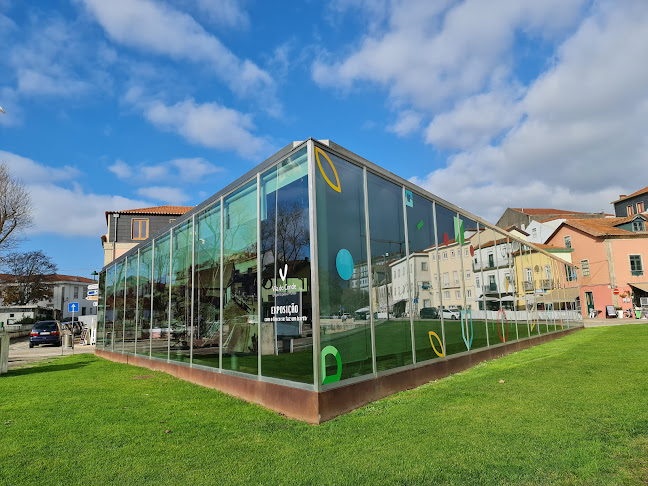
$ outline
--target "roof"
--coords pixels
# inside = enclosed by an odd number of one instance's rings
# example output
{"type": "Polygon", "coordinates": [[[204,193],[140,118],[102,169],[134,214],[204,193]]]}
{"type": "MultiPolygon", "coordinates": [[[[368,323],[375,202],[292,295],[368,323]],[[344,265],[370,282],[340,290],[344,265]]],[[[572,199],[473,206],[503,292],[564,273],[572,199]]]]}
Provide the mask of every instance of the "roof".
{"type": "Polygon", "coordinates": [[[107,219],[109,214],[142,214],[165,215],[174,215],[179,216],[184,214],[194,208],[193,206],[180,206],[162,205],[164,206],[159,206],[143,208],[122,210],[118,211],[106,211],[105,214],[107,219]]]}
{"type": "Polygon", "coordinates": [[[634,197],[637,196],[648,193],[648,186],[629,195],[624,195],[620,196],[618,200],[614,201],[612,201],[612,204],[614,204],[634,197]]]}
{"type": "Polygon", "coordinates": [[[516,211],[521,212],[528,215],[534,215],[538,216],[543,215],[568,215],[587,214],[591,214],[582,212],[565,210],[550,208],[510,208],[516,211]]]}
{"type": "Polygon", "coordinates": [[[618,225],[631,221],[637,217],[636,215],[632,217],[585,219],[568,219],[556,229],[557,232],[560,227],[566,225],[579,230],[596,237],[601,237],[614,236],[619,237],[648,238],[648,232],[634,232],[615,227],[618,225]]]}
{"type": "MultiPolygon", "coordinates": [[[[83,277],[57,274],[51,275],[46,275],[44,279],[46,281],[54,283],[56,282],[87,283],[89,284],[97,282],[91,279],[83,277]]],[[[10,274],[0,274],[0,282],[14,281],[16,277],[10,274]]]]}
{"type": "Polygon", "coordinates": [[[505,231],[510,232],[514,231],[514,230],[526,236],[529,236],[529,233],[521,229],[515,225],[512,225],[506,228],[505,227],[505,231]]]}

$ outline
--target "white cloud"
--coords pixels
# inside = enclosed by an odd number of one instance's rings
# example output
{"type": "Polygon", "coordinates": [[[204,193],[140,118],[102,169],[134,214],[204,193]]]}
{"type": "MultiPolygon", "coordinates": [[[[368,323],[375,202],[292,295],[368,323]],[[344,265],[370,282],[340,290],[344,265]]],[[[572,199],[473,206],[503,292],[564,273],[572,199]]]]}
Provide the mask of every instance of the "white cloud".
{"type": "Polygon", "coordinates": [[[201,11],[205,12],[211,22],[221,26],[243,29],[249,28],[250,22],[248,14],[243,9],[240,0],[196,0],[197,5],[201,11]]]}
{"type": "Polygon", "coordinates": [[[204,181],[205,177],[217,173],[223,172],[224,168],[216,166],[201,157],[194,158],[179,158],[155,164],[147,164],[131,165],[119,160],[107,168],[119,178],[137,184],[141,184],[153,182],[184,183],[194,183],[197,181],[204,181]]]}
{"type": "Polygon", "coordinates": [[[447,167],[415,180],[433,192],[479,214],[490,206],[488,218],[496,220],[505,206],[554,207],[587,211],[611,210],[610,201],[645,186],[648,145],[648,66],[636,60],[643,58],[644,45],[648,45],[648,4],[641,2],[601,2],[582,23],[577,31],[560,46],[554,64],[531,85],[519,105],[523,108],[523,118],[503,138],[497,145],[476,147],[449,157],[447,167]]]}
{"type": "Polygon", "coordinates": [[[216,103],[197,104],[192,98],[169,106],[159,101],[141,103],[146,118],[157,127],[180,134],[191,142],[212,148],[235,151],[242,157],[253,159],[259,155],[271,152],[270,142],[253,134],[254,126],[251,116],[222,106],[216,103]]]}
{"type": "Polygon", "coordinates": [[[23,157],[13,153],[0,150],[0,162],[6,162],[13,177],[21,180],[25,183],[31,184],[45,182],[71,181],[76,179],[80,176],[80,172],[74,167],[66,165],[61,168],[55,168],[40,164],[28,158],[23,157]]]}
{"type": "Polygon", "coordinates": [[[418,131],[422,120],[422,114],[409,110],[400,113],[396,122],[387,128],[387,130],[401,136],[407,135],[418,131]]]}
{"type": "Polygon", "coordinates": [[[274,82],[270,75],[250,60],[241,60],[226,47],[222,43],[218,38],[208,32],[189,15],[162,3],[156,3],[150,0],[113,0],[109,2],[102,0],[82,0],[88,10],[114,41],[140,50],[170,57],[177,60],[188,60],[198,63],[208,63],[219,77],[228,84],[231,90],[240,95],[271,98],[270,104],[274,103],[274,82]]]}
{"type": "Polygon", "coordinates": [[[190,200],[190,196],[180,189],[176,187],[164,186],[152,186],[138,189],[136,194],[152,199],[175,205],[181,204],[190,200]]]}
{"type": "Polygon", "coordinates": [[[123,179],[127,179],[131,177],[133,172],[130,166],[124,162],[120,160],[116,160],[114,164],[108,167],[109,170],[115,174],[118,178],[123,179]]]}
{"type": "Polygon", "coordinates": [[[394,103],[410,104],[417,109],[437,109],[458,97],[476,94],[510,73],[509,63],[516,33],[550,36],[573,24],[585,0],[549,0],[541,2],[521,2],[515,0],[448,2],[431,2],[427,0],[413,0],[408,2],[394,2],[389,4],[387,27],[363,38],[359,46],[343,60],[332,62],[320,59],[314,63],[312,72],[314,80],[320,85],[347,88],[362,82],[374,83],[387,88],[394,103]]]}
{"type": "Polygon", "coordinates": [[[116,195],[85,193],[80,184],[73,182],[83,175],[74,167],[54,168],[10,152],[0,151],[0,162],[6,162],[13,176],[22,180],[29,192],[34,210],[34,225],[25,231],[27,235],[46,234],[55,234],[65,236],[87,236],[98,237],[106,232],[105,217],[105,211],[118,210],[151,206],[149,201],[131,199],[116,195]]]}
{"type": "Polygon", "coordinates": [[[523,109],[519,102],[513,98],[512,93],[499,91],[480,94],[460,100],[453,110],[448,112],[437,115],[425,130],[425,141],[443,149],[467,149],[488,144],[492,139],[516,124],[522,115],[523,109]]]}

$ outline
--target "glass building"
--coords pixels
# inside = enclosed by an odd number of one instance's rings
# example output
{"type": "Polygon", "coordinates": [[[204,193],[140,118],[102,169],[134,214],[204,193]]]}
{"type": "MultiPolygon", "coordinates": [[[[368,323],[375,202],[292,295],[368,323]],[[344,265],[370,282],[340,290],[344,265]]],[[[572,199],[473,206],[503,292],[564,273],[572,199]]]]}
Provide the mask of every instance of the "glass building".
{"type": "Polygon", "coordinates": [[[582,326],[574,266],[500,229],[331,142],[311,139],[291,144],[171,224],[168,228],[105,267],[100,274],[97,354],[115,360],[162,370],[316,424],[393,392],[406,389],[497,356],[552,339],[582,326]]]}

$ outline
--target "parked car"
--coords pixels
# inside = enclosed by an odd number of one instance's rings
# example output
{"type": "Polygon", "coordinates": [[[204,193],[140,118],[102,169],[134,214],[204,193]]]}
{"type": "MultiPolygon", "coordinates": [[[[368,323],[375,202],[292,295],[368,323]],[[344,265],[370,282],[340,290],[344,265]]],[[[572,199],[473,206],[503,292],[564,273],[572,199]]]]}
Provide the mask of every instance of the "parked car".
{"type": "Polygon", "coordinates": [[[443,309],[442,314],[444,319],[457,320],[459,320],[460,316],[459,312],[458,311],[454,311],[450,309],[443,309]]]}
{"type": "Polygon", "coordinates": [[[48,321],[40,321],[35,323],[31,329],[29,347],[32,348],[36,345],[43,344],[52,344],[56,346],[61,346],[62,342],[62,328],[59,321],[52,320],[48,321]]]}
{"type": "Polygon", "coordinates": [[[437,308],[433,307],[425,307],[420,310],[420,318],[425,319],[435,319],[439,318],[439,313],[437,308]]]}

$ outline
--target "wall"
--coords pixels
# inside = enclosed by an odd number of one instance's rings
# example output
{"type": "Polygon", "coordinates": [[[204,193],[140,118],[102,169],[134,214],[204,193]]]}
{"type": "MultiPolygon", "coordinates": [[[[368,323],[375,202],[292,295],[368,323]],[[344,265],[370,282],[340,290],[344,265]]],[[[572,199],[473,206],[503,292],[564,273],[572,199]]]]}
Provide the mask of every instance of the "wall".
{"type": "Polygon", "coordinates": [[[648,192],[625,200],[614,204],[615,215],[618,217],[627,217],[627,206],[632,205],[633,209],[633,214],[637,214],[637,202],[643,202],[644,208],[644,212],[648,210],[648,192]]]}

